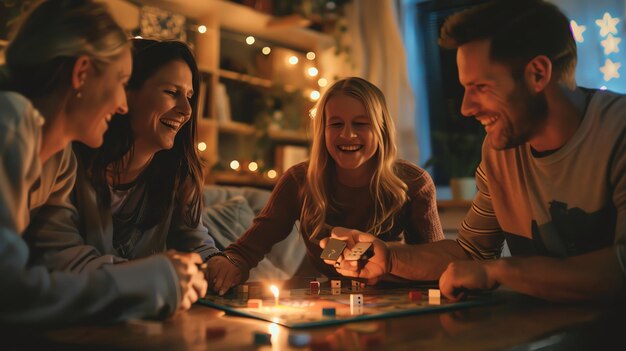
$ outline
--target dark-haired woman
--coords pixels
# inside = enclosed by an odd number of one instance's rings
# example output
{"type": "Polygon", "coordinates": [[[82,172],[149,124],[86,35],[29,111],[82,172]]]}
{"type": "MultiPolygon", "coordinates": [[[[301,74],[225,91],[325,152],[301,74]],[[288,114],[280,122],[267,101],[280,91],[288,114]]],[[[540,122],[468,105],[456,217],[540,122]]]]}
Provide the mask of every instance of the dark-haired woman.
{"type": "MultiPolygon", "coordinates": [[[[198,70],[192,53],[187,45],[178,41],[162,41],[135,39],[133,43],[133,73],[127,85],[128,114],[113,116],[101,147],[96,149],[77,142],[73,148],[79,163],[76,183],[72,198],[77,209],[79,224],[74,232],[66,231],[62,236],[44,227],[37,231],[35,242],[43,249],[37,258],[51,268],[81,272],[97,269],[104,265],[145,257],[171,249],[198,253],[203,262],[220,253],[201,221],[203,175],[199,157],[196,150],[196,117],[194,111],[198,86],[198,70]]],[[[194,295],[191,303],[199,297],[194,295]]]]}

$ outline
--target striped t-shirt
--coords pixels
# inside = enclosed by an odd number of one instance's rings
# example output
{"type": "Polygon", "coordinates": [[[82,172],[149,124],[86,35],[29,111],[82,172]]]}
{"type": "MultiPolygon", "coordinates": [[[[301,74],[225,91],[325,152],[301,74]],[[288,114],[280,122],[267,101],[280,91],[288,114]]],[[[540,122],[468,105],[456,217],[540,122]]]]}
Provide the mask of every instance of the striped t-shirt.
{"type": "Polygon", "coordinates": [[[617,243],[616,250],[621,263],[626,263],[623,246],[626,242],[626,96],[604,91],[597,91],[592,96],[580,125],[570,140],[560,150],[543,157],[536,157],[528,144],[505,150],[495,150],[485,142],[483,146],[482,161],[476,172],[478,192],[459,232],[458,242],[472,256],[479,259],[499,258],[505,239],[513,256],[520,255],[543,255],[557,257],[573,256],[596,250],[617,243]]]}

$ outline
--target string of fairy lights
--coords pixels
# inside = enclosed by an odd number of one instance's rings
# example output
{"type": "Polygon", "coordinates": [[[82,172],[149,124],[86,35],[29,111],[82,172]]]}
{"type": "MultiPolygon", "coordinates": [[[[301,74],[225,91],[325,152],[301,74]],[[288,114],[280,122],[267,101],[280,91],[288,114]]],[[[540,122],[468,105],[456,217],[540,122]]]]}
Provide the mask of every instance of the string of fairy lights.
{"type": "MultiPolygon", "coordinates": [[[[305,55],[307,61],[311,63],[304,63],[303,68],[306,75],[312,79],[318,77],[320,73],[319,69],[313,65],[309,64],[314,62],[317,56],[315,52],[309,50],[305,55]]],[[[321,95],[320,91],[317,89],[312,89],[304,93],[312,102],[317,101],[321,95]]],[[[287,59],[286,65],[287,64],[295,66],[302,62],[297,55],[290,55],[287,59]]],[[[257,44],[257,39],[252,35],[244,35],[245,37],[244,41],[247,45],[254,46],[257,44]]],[[[270,55],[272,52],[271,46],[267,45],[258,45],[262,54],[266,56],[270,55]]],[[[320,76],[317,80],[317,85],[321,88],[327,87],[329,80],[320,76]]],[[[205,34],[208,30],[205,25],[198,25],[197,28],[198,33],[205,34]]]]}
{"type": "MultiPolygon", "coordinates": [[[[327,87],[330,81],[326,78],[321,76],[320,71],[314,64],[317,57],[315,51],[309,51],[302,55],[303,59],[299,58],[296,54],[289,55],[286,59],[285,64],[293,66],[301,65],[305,75],[311,79],[316,79],[316,83],[319,89],[309,89],[304,91],[304,95],[312,102],[316,102],[321,96],[320,89],[327,87]]],[[[228,166],[233,172],[248,172],[261,175],[266,178],[273,180],[277,178],[279,174],[275,169],[270,169],[262,172],[259,162],[251,161],[244,164],[238,160],[231,160],[228,166]]],[[[271,55],[273,51],[271,46],[263,44],[252,35],[246,35],[238,34],[245,44],[250,46],[257,47],[261,54],[266,56],[271,55]]],[[[197,32],[201,35],[206,33],[208,29],[205,25],[198,25],[196,28],[197,32]]],[[[206,142],[198,142],[198,149],[201,153],[207,149],[206,142]]],[[[311,111],[311,115],[315,115],[315,111],[311,111]]]]}

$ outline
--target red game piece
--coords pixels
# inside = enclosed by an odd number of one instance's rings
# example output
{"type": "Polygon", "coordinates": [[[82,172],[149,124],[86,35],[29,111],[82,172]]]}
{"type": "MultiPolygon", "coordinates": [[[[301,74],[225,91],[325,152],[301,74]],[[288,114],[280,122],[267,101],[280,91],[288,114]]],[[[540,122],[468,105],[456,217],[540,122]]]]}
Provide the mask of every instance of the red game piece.
{"type": "Polygon", "coordinates": [[[422,299],[422,292],[420,291],[411,291],[407,294],[409,295],[409,300],[412,301],[417,301],[422,299]]]}
{"type": "Polygon", "coordinates": [[[310,284],[310,290],[311,294],[319,294],[320,292],[320,282],[318,281],[311,281],[310,284]]]}
{"type": "Polygon", "coordinates": [[[205,332],[206,334],[206,338],[209,339],[218,339],[223,338],[226,334],[226,328],[222,327],[207,327],[205,332]]]}
{"type": "Polygon", "coordinates": [[[247,307],[250,308],[262,308],[263,306],[263,300],[259,299],[249,299],[247,302],[247,307]]]}

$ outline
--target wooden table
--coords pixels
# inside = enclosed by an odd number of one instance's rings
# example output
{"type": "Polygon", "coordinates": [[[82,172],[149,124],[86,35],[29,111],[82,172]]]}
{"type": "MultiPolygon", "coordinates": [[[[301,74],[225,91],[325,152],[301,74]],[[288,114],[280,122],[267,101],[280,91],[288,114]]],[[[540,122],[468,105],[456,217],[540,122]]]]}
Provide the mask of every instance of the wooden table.
{"type": "MultiPolygon", "coordinates": [[[[488,305],[440,313],[431,313],[304,330],[316,340],[327,339],[334,350],[504,350],[518,351],[527,350],[603,350],[620,340],[624,331],[624,319],[626,308],[618,306],[579,304],[570,305],[549,303],[503,290],[499,290],[493,293],[498,302],[488,305]]],[[[106,326],[81,326],[42,331],[3,331],[2,350],[36,349],[41,350],[306,350],[311,348],[296,348],[289,346],[287,337],[291,330],[271,323],[239,317],[229,316],[220,311],[201,305],[194,305],[190,311],[178,313],[163,323],[162,332],[152,335],[125,324],[106,326]],[[257,347],[252,342],[253,331],[272,331],[272,345],[257,347]],[[206,338],[206,327],[223,326],[227,331],[225,336],[216,339],[206,338]]]]}

